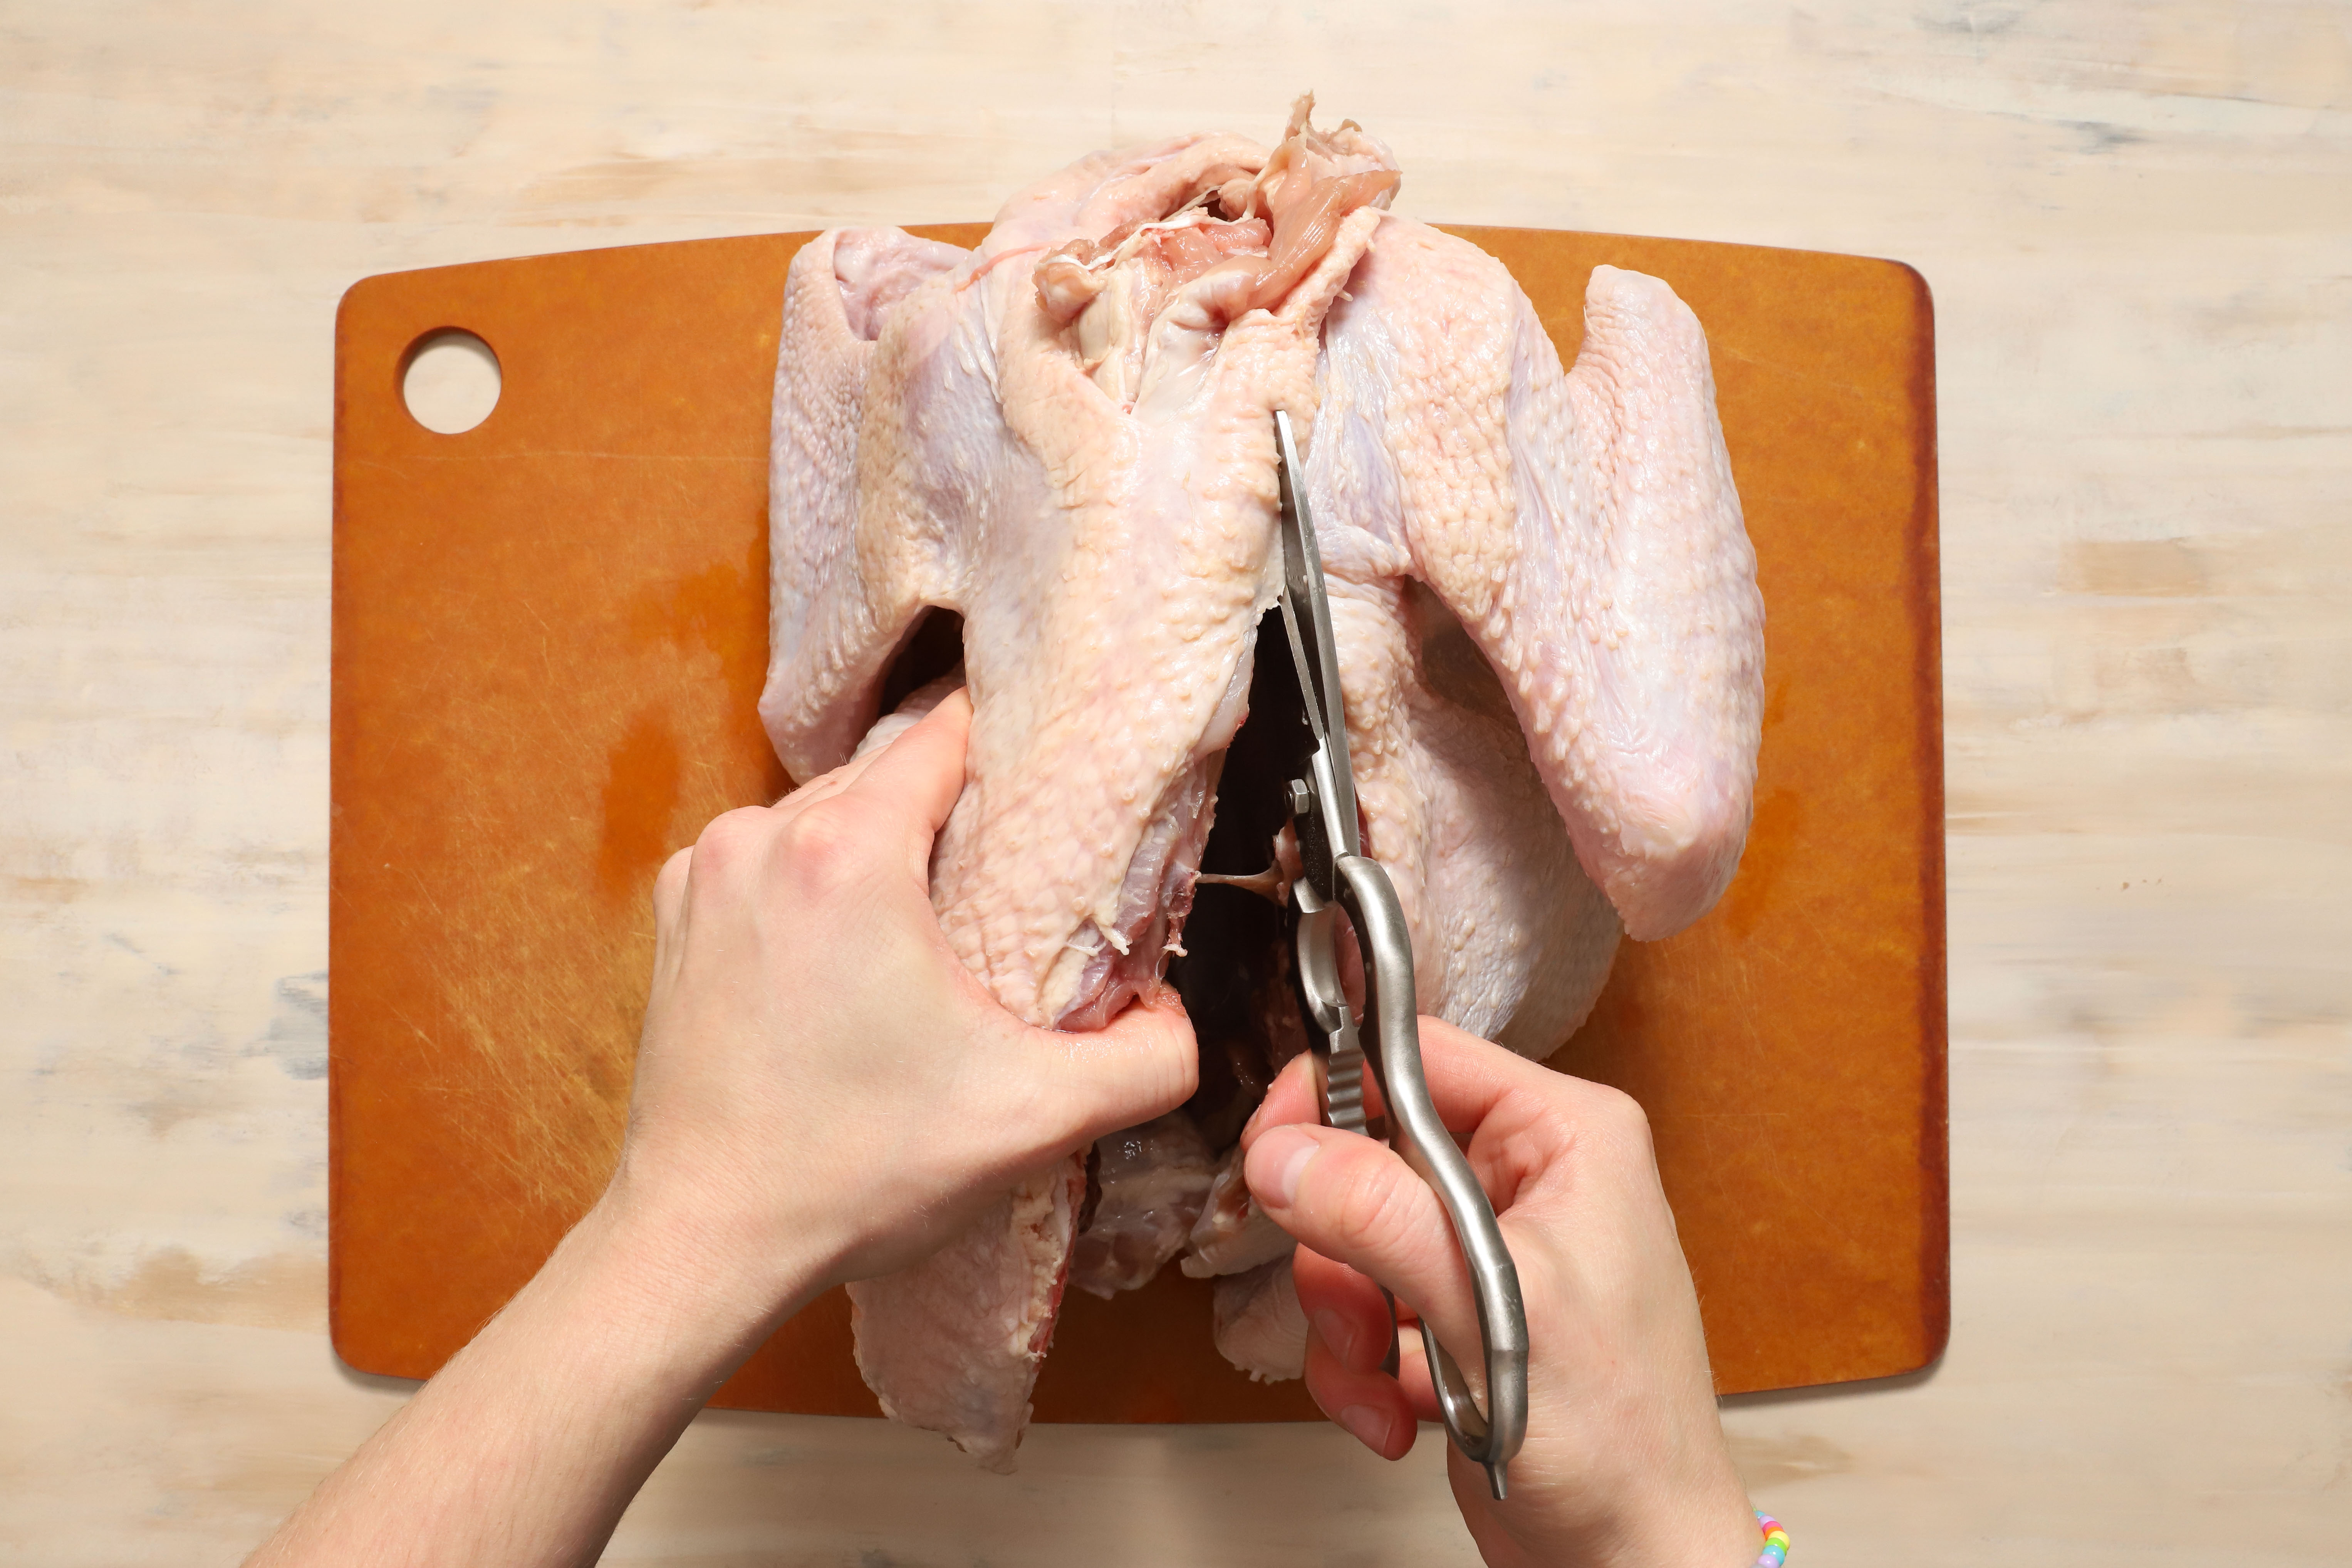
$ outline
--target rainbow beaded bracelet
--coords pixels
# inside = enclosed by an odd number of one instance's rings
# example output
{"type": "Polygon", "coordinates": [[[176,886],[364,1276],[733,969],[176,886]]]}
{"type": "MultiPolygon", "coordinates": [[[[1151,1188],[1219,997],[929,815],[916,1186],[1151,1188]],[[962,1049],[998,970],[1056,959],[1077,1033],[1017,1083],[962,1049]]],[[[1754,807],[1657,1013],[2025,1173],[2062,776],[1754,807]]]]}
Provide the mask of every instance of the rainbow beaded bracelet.
{"type": "Polygon", "coordinates": [[[1756,1517],[1763,1532],[1765,1545],[1753,1568],[1784,1568],[1790,1538],[1780,1521],[1756,1510],[1756,1517]]]}

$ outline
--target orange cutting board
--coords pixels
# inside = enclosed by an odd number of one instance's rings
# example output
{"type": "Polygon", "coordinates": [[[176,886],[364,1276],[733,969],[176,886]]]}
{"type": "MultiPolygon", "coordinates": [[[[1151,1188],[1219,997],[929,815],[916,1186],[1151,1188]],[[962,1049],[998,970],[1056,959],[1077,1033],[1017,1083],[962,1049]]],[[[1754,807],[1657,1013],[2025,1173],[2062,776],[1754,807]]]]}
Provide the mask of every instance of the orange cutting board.
{"type": "MultiPolygon", "coordinates": [[[[372,277],[346,293],[337,319],[333,616],[331,1068],[331,1314],[338,1353],[361,1371],[429,1376],[531,1275],[604,1184],[619,1141],[653,944],[648,894],[656,868],[714,815],[786,787],[754,713],[766,659],[766,448],[782,279],[803,234],[610,249],[372,277]],[[496,410],[471,432],[438,436],[411,419],[399,391],[406,357],[424,336],[454,326],[487,340],[504,372],[496,410]]],[[[1623,1086],[1644,1104],[1703,1302],[1718,1385],[1727,1393],[1903,1373],[1939,1355],[1948,1322],[1941,765],[1932,316],[1925,283],[1899,263],[1785,250],[1573,233],[1457,229],[1507,263],[1570,358],[1590,268],[1606,261],[1667,279],[1707,328],[1724,426],[1768,605],[1767,707],[1755,821],[1739,874],[1717,910],[1674,940],[1623,946],[1597,1013],[1552,1063],[1623,1086]]],[[[1073,1291],[1034,1397],[1042,1421],[1228,1421],[1311,1417],[1301,1384],[1254,1385],[1212,1347],[1208,1287],[1175,1272],[1108,1304],[1073,1291]]],[[[720,1405],[832,1414],[876,1413],[851,1362],[845,1298],[835,1290],[783,1326],[720,1392],[720,1405]]],[[[927,231],[971,245],[981,226],[927,231]]]]}

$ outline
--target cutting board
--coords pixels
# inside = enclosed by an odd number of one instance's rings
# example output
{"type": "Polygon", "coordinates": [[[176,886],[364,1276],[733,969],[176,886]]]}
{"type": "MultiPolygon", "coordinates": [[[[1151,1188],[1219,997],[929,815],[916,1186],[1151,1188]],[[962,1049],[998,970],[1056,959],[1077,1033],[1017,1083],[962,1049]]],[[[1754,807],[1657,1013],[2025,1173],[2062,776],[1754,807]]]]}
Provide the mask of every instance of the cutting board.
{"type": "MultiPolygon", "coordinates": [[[[653,946],[648,889],[657,867],[715,815],[788,787],[754,714],[766,659],[766,440],[783,277],[803,234],[600,250],[371,277],[343,297],[336,333],[331,915],[331,1305],[335,1348],[357,1370],[420,1379],[432,1373],[530,1277],[602,1187],[618,1145],[653,946]],[[478,333],[499,358],[504,390],[487,421],[457,436],[426,431],[403,405],[402,372],[419,341],[446,327],[478,333]]],[[[1939,1355],[1948,1326],[1946,1043],[1933,330],[1927,286],[1901,264],[1824,254],[1581,233],[1456,228],[1507,264],[1570,359],[1590,268],[1604,261],[1668,279],[1707,329],[1725,431],[1768,605],[1767,706],[1754,825],[1737,879],[1712,914],[1668,942],[1623,945],[1598,1009],[1551,1065],[1622,1086],[1643,1103],[1701,1298],[1718,1386],[1728,1393],[1904,1373],[1939,1355]]],[[[1034,1395],[1045,1421],[1238,1421],[1313,1417],[1301,1384],[1255,1385],[1213,1352],[1207,1287],[1174,1271],[1109,1303],[1073,1291],[1034,1395]]],[[[851,1362],[846,1300],[835,1290],[782,1326],[719,1393],[719,1405],[814,1413],[876,1414],[851,1362]]],[[[921,231],[971,245],[980,226],[921,231]]]]}

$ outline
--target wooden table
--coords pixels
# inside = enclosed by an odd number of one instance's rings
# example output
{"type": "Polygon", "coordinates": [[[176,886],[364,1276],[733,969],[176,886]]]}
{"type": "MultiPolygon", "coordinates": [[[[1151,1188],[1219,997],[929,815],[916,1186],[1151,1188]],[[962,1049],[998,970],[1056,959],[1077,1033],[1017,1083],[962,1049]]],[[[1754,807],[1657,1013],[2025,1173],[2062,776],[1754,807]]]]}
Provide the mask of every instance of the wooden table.
{"type": "MultiPolygon", "coordinates": [[[[903,5],[877,22],[837,7],[235,4],[207,9],[55,7],[0,27],[0,1559],[47,1564],[233,1562],[409,1392],[340,1371],[324,1341],[324,991],[331,320],[340,291],[369,272],[551,248],[971,213],[1082,149],[1213,124],[1269,135],[1300,86],[1391,139],[1408,169],[1402,208],[1428,218],[1690,236],[1900,257],[1934,285],[1939,331],[1950,885],[1955,1315],[1946,1362],[1897,1384],[1734,1401],[1727,1421],[1758,1501],[1791,1520],[1801,1564],[2335,1564],[2352,1538],[2352,26],[2343,6],[1970,3],[1889,7],[1351,7],[903,5]]],[[[1318,1428],[1037,1428],[1012,1482],[975,1472],[935,1438],[879,1424],[716,1414],[698,1422],[615,1537],[616,1563],[1467,1563],[1431,1438],[1393,1468],[1318,1428]]]]}

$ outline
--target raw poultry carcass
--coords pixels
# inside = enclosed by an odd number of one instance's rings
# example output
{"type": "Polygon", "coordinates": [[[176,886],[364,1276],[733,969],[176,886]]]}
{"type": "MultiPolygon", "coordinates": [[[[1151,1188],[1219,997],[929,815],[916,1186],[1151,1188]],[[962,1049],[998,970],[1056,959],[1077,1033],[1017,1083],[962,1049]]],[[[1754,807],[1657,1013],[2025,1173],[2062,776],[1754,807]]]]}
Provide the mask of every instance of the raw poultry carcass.
{"type": "Polygon", "coordinates": [[[1215,1332],[1228,1357],[1261,1376],[1296,1375],[1303,1338],[1283,1235],[1250,1205],[1232,1151],[1271,1073],[1305,1045],[1279,902],[1264,897],[1286,816],[1267,742],[1298,700],[1279,624],[1273,410],[1287,408],[1306,442],[1308,494],[1321,530],[1367,851],[1389,867],[1410,920],[1423,1009],[1535,1055],[1558,1046],[1592,1006],[1620,935],[1662,938],[1706,912],[1734,871],[1748,821],[1760,712],[1762,612],[1698,322],[1664,282],[1603,266],[1589,281],[1583,350],[1566,372],[1528,301],[1493,258],[1387,209],[1400,177],[1387,149],[1351,123],[1318,133],[1301,103],[1276,149],[1218,134],[1087,158],[1016,195],[973,252],[883,229],[832,230],[801,250],[788,278],[773,416],[772,661],[761,713],[788,770],[803,780],[838,764],[911,693],[917,708],[961,679],[973,700],[967,786],[937,845],[932,896],[954,949],[1014,1013],[1063,1029],[1097,1027],[1164,972],[1186,999],[1203,1051],[1201,1090],[1182,1110],[1031,1177],[940,1255],[902,1274],[853,1285],[859,1366],[886,1409],[1008,1469],[1065,1287],[1131,1289],[1181,1253],[1187,1273],[1222,1277],[1215,1332]]]}

